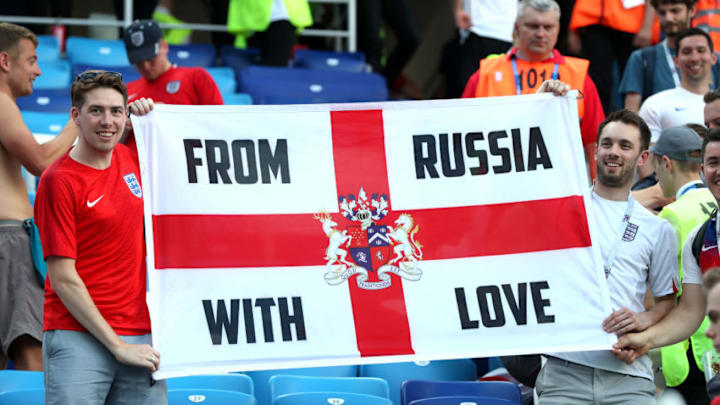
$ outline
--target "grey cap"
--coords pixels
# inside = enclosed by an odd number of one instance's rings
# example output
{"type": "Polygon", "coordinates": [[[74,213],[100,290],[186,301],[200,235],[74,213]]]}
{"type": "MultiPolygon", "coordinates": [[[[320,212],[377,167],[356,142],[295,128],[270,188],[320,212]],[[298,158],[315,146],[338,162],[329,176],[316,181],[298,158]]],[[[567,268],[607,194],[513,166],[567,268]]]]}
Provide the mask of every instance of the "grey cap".
{"type": "Polygon", "coordinates": [[[123,39],[127,53],[128,58],[131,64],[135,64],[142,61],[151,59],[158,55],[159,45],[158,41],[162,38],[162,31],[156,21],[152,20],[137,20],[123,31],[123,39]]]}
{"type": "Polygon", "coordinates": [[[702,139],[695,131],[688,127],[684,126],[680,126],[663,129],[656,143],[649,148],[650,152],[660,156],[664,155],[676,160],[691,161],[700,163],[701,159],[699,155],[695,156],[691,156],[691,152],[699,152],[702,147],[702,139]]]}

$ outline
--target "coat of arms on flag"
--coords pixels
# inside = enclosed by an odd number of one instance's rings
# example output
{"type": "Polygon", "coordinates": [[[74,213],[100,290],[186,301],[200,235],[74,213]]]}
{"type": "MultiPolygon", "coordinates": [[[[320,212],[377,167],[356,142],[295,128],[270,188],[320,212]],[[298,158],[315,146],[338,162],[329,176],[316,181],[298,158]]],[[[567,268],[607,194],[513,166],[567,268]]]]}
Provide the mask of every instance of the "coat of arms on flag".
{"type": "Polygon", "coordinates": [[[414,239],[419,229],[410,215],[403,212],[394,223],[394,227],[380,222],[388,213],[389,206],[387,196],[374,194],[368,199],[362,187],[356,197],[352,194],[340,197],[339,207],[344,217],[353,222],[338,231],[338,223],[332,220],[329,213],[323,212],[315,214],[314,218],[321,222],[322,228],[329,240],[324,259],[328,270],[324,277],[328,284],[337,285],[357,274],[357,283],[360,288],[371,290],[387,288],[392,284],[391,273],[411,281],[418,281],[423,275],[418,263],[422,260],[422,245],[414,239]]]}

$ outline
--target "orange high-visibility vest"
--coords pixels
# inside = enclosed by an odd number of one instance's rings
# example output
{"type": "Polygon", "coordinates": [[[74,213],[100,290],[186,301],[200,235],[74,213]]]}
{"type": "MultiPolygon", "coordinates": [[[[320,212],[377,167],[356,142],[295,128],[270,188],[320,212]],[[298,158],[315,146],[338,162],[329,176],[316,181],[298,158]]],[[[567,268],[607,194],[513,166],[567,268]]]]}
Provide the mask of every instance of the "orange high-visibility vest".
{"type": "Polygon", "coordinates": [[[696,6],[696,11],[695,16],[693,19],[693,26],[704,30],[709,33],[714,45],[714,49],[718,51],[720,44],[720,0],[699,0],[696,6]]]}
{"type": "MultiPolygon", "coordinates": [[[[620,31],[635,34],[639,31],[642,25],[646,5],[642,5],[627,9],[623,5],[621,0],[576,0],[572,13],[569,28],[572,32],[581,28],[592,25],[598,25],[605,26],[620,31]]],[[[653,43],[657,43],[660,38],[660,30],[657,18],[655,18],[652,29],[652,39],[653,43]]]]}
{"type": "MultiPolygon", "coordinates": [[[[514,48],[508,55],[490,59],[483,59],[480,63],[480,70],[475,97],[482,97],[517,95],[516,80],[513,70],[511,58],[516,59],[518,71],[518,80],[521,90],[521,94],[534,94],[543,82],[552,78],[555,63],[558,63],[558,79],[570,85],[572,89],[583,90],[590,61],[583,59],[564,56],[554,51],[553,57],[543,61],[535,62],[530,62],[517,58],[514,48]]],[[[578,102],[578,110],[579,118],[582,119],[584,111],[584,101],[581,97],[578,102]]]]}

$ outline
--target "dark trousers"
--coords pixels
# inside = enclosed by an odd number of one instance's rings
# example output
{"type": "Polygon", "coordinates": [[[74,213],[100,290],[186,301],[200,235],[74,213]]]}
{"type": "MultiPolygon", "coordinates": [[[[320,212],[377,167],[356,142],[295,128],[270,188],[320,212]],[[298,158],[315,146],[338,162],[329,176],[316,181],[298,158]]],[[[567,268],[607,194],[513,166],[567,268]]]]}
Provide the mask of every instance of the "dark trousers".
{"type": "Polygon", "coordinates": [[[583,28],[581,33],[583,53],[586,58],[590,60],[589,73],[596,86],[604,109],[606,114],[614,110],[613,100],[614,96],[613,87],[613,64],[617,61],[620,73],[624,72],[626,63],[633,49],[632,41],[634,34],[614,30],[604,26],[594,25],[583,28]]]}
{"type": "Polygon", "coordinates": [[[261,54],[260,64],[268,66],[287,67],[289,63],[295,38],[295,27],[287,20],[273,21],[266,30],[262,32],[257,32],[248,39],[248,47],[260,48],[261,54]]]}
{"type": "Polygon", "coordinates": [[[447,96],[450,98],[459,98],[461,95],[470,76],[478,70],[480,61],[491,54],[499,54],[507,52],[512,46],[512,43],[490,38],[479,36],[471,33],[462,44],[460,48],[460,52],[455,71],[454,72],[450,63],[447,70],[448,80],[447,96]]]}
{"type": "Polygon", "coordinates": [[[693,354],[692,345],[690,345],[686,351],[689,364],[689,373],[687,378],[679,385],[672,388],[677,390],[682,396],[687,404],[698,405],[710,405],[710,399],[706,390],[706,383],[704,373],[699,370],[693,354]]]}
{"type": "Polygon", "coordinates": [[[375,72],[383,73],[389,86],[392,85],[414,53],[418,45],[419,39],[419,30],[407,0],[357,0],[358,49],[365,53],[367,62],[375,72]],[[381,65],[383,43],[380,37],[381,20],[385,21],[387,25],[391,28],[397,39],[397,45],[389,55],[384,70],[381,65]]]}

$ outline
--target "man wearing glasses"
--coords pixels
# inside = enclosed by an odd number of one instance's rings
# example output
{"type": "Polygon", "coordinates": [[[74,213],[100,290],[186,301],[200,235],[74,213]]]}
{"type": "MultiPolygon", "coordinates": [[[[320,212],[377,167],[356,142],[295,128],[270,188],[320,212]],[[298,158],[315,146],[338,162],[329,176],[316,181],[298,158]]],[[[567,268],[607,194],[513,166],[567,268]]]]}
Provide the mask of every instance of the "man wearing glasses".
{"type": "MultiPolygon", "coordinates": [[[[119,73],[101,71],[87,71],[77,77],[71,88],[71,117],[79,131],[77,145],[59,159],[43,174],[36,197],[35,210],[48,268],[44,314],[43,357],[45,372],[46,404],[167,404],[167,392],[164,382],[154,382],[150,373],[158,369],[161,355],[151,347],[150,322],[145,299],[146,284],[142,194],[138,162],[127,146],[117,144],[124,131],[128,116],[127,91],[119,73]]],[[[145,114],[152,109],[152,100],[140,99],[128,107],[136,114],[145,114]]]]}
{"type": "MultiPolygon", "coordinates": [[[[25,370],[42,370],[41,340],[42,336],[42,313],[43,293],[41,276],[36,271],[32,260],[30,232],[35,233],[32,222],[33,211],[22,174],[21,167],[38,177],[55,160],[68,150],[77,136],[77,129],[71,120],[61,133],[48,142],[39,144],[25,124],[16,103],[17,98],[29,95],[33,92],[33,80],[42,73],[37,63],[36,47],[38,43],[36,36],[26,28],[7,23],[0,23],[0,123],[0,216],[0,369],[4,368],[6,356],[15,361],[15,368],[25,370]]],[[[42,253],[35,251],[39,267],[43,267],[42,253]]]]}

